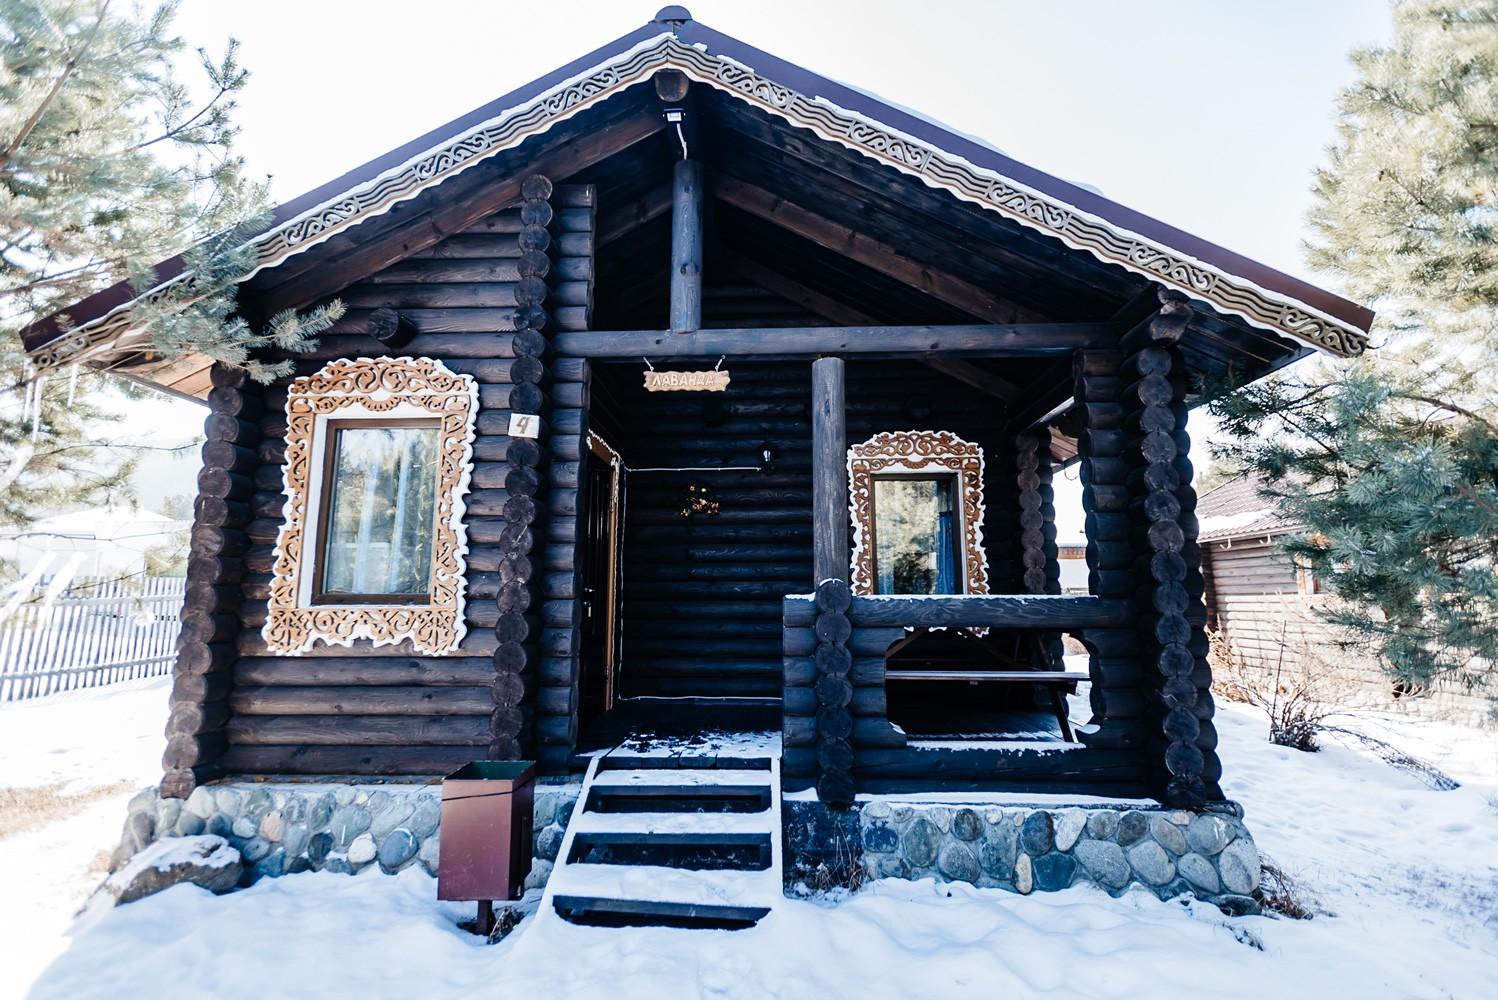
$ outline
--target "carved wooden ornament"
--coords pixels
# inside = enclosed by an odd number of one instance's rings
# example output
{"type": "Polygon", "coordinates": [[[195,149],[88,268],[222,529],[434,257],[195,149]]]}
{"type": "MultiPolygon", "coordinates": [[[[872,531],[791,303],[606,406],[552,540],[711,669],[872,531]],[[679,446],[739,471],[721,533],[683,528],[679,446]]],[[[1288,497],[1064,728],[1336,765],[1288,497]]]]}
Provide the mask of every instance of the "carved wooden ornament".
{"type": "Polygon", "coordinates": [[[854,545],[851,562],[851,588],[856,595],[871,595],[876,592],[873,485],[876,476],[908,474],[954,474],[960,494],[963,594],[988,594],[986,557],[982,544],[982,524],[984,505],[982,480],[984,461],[981,447],[944,431],[883,432],[860,444],[848,448],[850,511],[854,534],[854,545]]]}
{"type": "Polygon", "coordinates": [[[351,645],[357,639],[369,639],[376,647],[408,640],[417,653],[432,655],[454,652],[465,635],[463,616],[467,544],[463,513],[470,478],[478,399],[475,381],[428,358],[335,359],[315,375],[294,380],[288,394],[283,519],[279,530],[267,620],[261,632],[269,649],[282,654],[304,653],[319,640],[331,645],[351,645]],[[313,604],[313,561],[317,556],[324,453],[330,442],[329,421],[410,419],[437,417],[439,432],[436,508],[433,526],[432,573],[428,603],[395,605],[313,604]]]}

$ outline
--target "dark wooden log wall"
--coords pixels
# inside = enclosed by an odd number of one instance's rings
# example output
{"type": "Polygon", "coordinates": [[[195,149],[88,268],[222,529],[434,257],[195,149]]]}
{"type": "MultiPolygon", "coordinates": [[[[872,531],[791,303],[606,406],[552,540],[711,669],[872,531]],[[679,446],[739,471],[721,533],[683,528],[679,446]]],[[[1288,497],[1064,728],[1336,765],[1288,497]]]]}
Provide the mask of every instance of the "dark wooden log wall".
{"type": "MultiPolygon", "coordinates": [[[[640,363],[596,369],[592,417],[629,466],[622,550],[620,695],[625,696],[728,696],[773,698],[779,696],[780,600],[784,594],[811,591],[810,361],[779,364],[729,363],[732,379],[726,393],[644,392],[640,363]],[[720,514],[681,518],[684,490],[693,482],[710,487],[720,504],[720,514]],[[759,467],[766,443],[774,455],[772,471],[715,471],[724,466],[759,467]],[[705,468],[710,472],[648,472],[653,468],[705,468]]],[[[711,368],[711,362],[672,363],[673,369],[711,368]]]]}
{"type": "MultiPolygon", "coordinates": [[[[538,588],[556,529],[541,504],[557,504],[565,489],[544,490],[565,460],[546,466],[535,443],[511,441],[507,434],[511,412],[543,413],[566,393],[547,367],[545,328],[586,328],[591,302],[592,194],[586,189],[559,187],[546,198],[535,180],[524,198],[460,233],[402,260],[338,293],[352,307],[349,316],[296,364],[296,375],[311,374],[332,357],[382,356],[393,352],[370,334],[376,310],[394,310],[417,331],[397,353],[433,357],[478,382],[480,400],[471,488],[465,504],[469,548],[465,620],[468,632],[454,655],[418,656],[405,644],[375,647],[363,640],[350,647],[320,645],[297,657],[269,652],[261,637],[282,509],[286,383],[266,388],[263,414],[238,418],[260,440],[238,468],[252,485],[244,501],[243,604],[236,619],[217,623],[228,632],[218,661],[233,679],[214,700],[227,699],[234,712],[224,725],[223,772],[249,774],[439,774],[486,754],[529,751],[538,725],[548,613],[538,588]]],[[[554,409],[548,425],[553,450],[573,438],[554,409]]]]}
{"type": "MultiPolygon", "coordinates": [[[[778,363],[729,362],[732,379],[726,394],[646,393],[640,386],[642,365],[610,365],[595,373],[593,417],[632,468],[758,465],[761,447],[768,441],[775,455],[772,472],[632,473],[629,480],[623,549],[621,693],[625,696],[700,696],[781,697],[782,596],[812,591],[811,359],[778,363]],[[709,485],[722,504],[718,516],[680,517],[682,491],[691,481],[709,485]]],[[[993,399],[915,362],[849,362],[845,370],[847,442],[863,441],[878,432],[911,429],[950,430],[985,447],[985,534],[992,590],[1018,593],[1014,538],[1015,479],[1012,440],[1004,438],[993,399]]]]}
{"type": "Polygon", "coordinates": [[[255,469],[261,429],[257,419],[263,408],[258,389],[243,373],[216,366],[212,370],[199,487],[195,508],[184,602],[171,697],[161,793],[168,797],[186,797],[197,785],[223,774],[223,756],[227,749],[234,648],[249,539],[245,529],[250,521],[255,469]]]}
{"type": "Polygon", "coordinates": [[[1122,392],[1130,465],[1128,476],[1139,635],[1150,762],[1153,767],[1153,794],[1172,806],[1195,807],[1222,797],[1208,664],[1201,561],[1186,421],[1187,369],[1178,343],[1193,314],[1180,293],[1161,291],[1161,311],[1125,338],[1124,377],[1131,380],[1122,392]]]}

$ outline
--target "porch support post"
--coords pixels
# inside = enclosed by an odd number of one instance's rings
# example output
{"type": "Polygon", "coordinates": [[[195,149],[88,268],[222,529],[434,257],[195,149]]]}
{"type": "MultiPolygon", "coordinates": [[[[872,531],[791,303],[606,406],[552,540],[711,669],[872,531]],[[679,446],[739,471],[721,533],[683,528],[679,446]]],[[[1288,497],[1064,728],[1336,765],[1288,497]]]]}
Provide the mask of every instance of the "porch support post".
{"type": "MultiPolygon", "coordinates": [[[[1135,595],[1134,554],[1128,483],[1129,468],[1125,455],[1125,411],[1121,401],[1120,350],[1080,350],[1074,361],[1074,392],[1081,424],[1078,440],[1079,468],[1085,523],[1089,594],[1099,598],[1133,600],[1135,595]]],[[[1120,626],[1085,628],[1082,637],[1091,655],[1090,706],[1098,731],[1080,735],[1087,746],[1141,749],[1147,741],[1143,719],[1144,701],[1140,686],[1145,669],[1134,627],[1120,626]]]]}
{"type": "Polygon", "coordinates": [[[1049,428],[1041,427],[1019,434],[1016,438],[1016,462],[1023,583],[1025,591],[1032,594],[1061,594],[1056,536],[1052,459],[1049,428]]]}
{"type": "Polygon", "coordinates": [[[818,358],[812,366],[813,524],[813,586],[831,578],[847,583],[850,577],[850,554],[848,534],[848,493],[844,363],[842,358],[818,358]]]}
{"type": "Polygon", "coordinates": [[[670,297],[670,329],[676,333],[691,333],[701,328],[703,237],[703,189],[701,163],[690,159],[677,162],[673,170],[672,221],[672,263],[670,297]]]}
{"type": "MultiPolygon", "coordinates": [[[[1060,595],[1061,591],[1052,479],[1053,471],[1050,430],[1046,425],[1020,433],[1016,438],[1016,485],[1018,493],[1020,553],[1024,591],[1034,594],[1060,595]]],[[[1060,634],[1052,632],[1043,634],[1042,647],[1051,665],[1059,666],[1065,653],[1060,634]]]]}
{"type": "Polygon", "coordinates": [[[1130,437],[1126,451],[1134,467],[1129,476],[1141,648],[1141,661],[1155,793],[1170,806],[1193,808],[1222,797],[1210,688],[1200,552],[1186,421],[1187,370],[1178,342],[1191,320],[1191,310],[1182,293],[1161,289],[1161,309],[1138,336],[1126,337],[1123,376],[1129,383],[1122,394],[1130,437]]]}

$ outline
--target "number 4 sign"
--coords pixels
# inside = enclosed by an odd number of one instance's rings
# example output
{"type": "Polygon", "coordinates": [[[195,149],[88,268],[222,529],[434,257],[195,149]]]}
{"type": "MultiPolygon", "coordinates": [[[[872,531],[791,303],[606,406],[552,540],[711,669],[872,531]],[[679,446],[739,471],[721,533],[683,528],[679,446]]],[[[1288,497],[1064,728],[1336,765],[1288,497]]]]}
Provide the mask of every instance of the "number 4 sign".
{"type": "Polygon", "coordinates": [[[508,433],[511,438],[538,439],[541,428],[541,418],[537,415],[531,414],[511,413],[509,421],[508,433]]]}

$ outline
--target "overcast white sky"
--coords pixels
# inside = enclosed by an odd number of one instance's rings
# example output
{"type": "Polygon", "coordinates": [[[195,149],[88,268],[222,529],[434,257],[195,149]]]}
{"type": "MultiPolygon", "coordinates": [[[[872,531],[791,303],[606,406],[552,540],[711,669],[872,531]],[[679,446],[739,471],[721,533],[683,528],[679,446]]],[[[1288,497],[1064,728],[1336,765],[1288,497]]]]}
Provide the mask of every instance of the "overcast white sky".
{"type": "MultiPolygon", "coordinates": [[[[843,80],[989,141],[1024,163],[1098,187],[1107,197],[1287,272],[1328,284],[1305,269],[1300,246],[1312,175],[1333,135],[1335,94],[1353,79],[1350,50],[1389,37],[1390,17],[1386,0],[966,0],[862,0],[700,0],[687,4],[696,20],[824,75],[843,80]]],[[[217,51],[232,34],[253,77],[240,100],[241,148],[253,173],[271,175],[275,200],[286,201],[650,21],[661,5],[613,0],[365,2],[335,0],[184,0],[176,26],[191,43],[217,51]]],[[[198,413],[172,411],[175,427],[198,424],[198,413]]],[[[137,416],[161,426],[157,406],[137,416]]]]}

